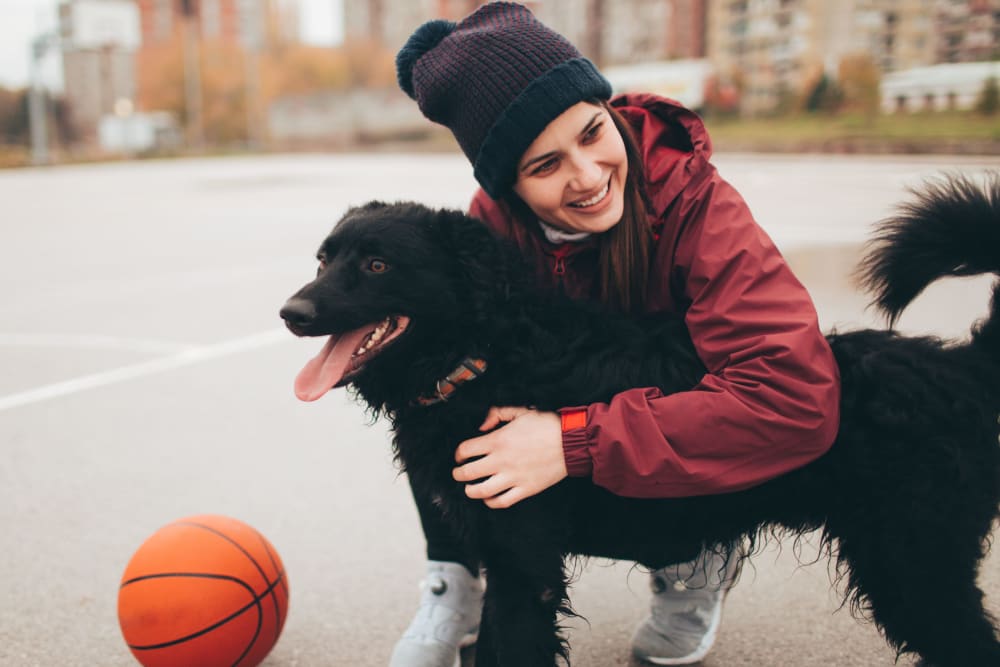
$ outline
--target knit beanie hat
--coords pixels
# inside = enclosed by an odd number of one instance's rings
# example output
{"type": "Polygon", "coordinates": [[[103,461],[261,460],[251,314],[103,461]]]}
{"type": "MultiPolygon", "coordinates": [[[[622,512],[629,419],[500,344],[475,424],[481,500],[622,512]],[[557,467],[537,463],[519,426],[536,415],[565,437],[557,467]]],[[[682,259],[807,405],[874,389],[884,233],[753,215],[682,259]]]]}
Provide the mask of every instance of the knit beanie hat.
{"type": "Polygon", "coordinates": [[[415,31],[396,57],[397,76],[400,88],[416,101],[422,113],[429,119],[450,129],[474,168],[474,176],[490,196],[498,200],[514,183],[517,164],[524,152],[549,123],[574,104],[590,99],[609,99],[612,86],[568,40],[539,22],[525,6],[510,2],[489,2],[458,23],[441,20],[426,22],[415,31]]]}

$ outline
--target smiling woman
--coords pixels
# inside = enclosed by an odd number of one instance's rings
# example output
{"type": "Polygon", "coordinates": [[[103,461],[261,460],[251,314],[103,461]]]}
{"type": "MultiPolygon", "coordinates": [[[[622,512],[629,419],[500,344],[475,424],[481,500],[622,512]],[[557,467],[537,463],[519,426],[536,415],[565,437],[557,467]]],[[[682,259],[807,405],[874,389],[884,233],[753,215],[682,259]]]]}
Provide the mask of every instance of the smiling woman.
{"type": "MultiPolygon", "coordinates": [[[[670,311],[681,315],[707,371],[693,389],[665,396],[659,387],[633,387],[603,402],[544,412],[523,406],[493,406],[483,424],[485,434],[458,445],[454,475],[470,500],[494,509],[508,508],[570,477],[582,478],[619,496],[653,498],[705,496],[751,488],[804,465],[828,451],[838,429],[838,374],[808,295],[737,193],[711,165],[711,143],[699,117],[670,100],[640,93],[614,97],[609,82],[571,43],[536,20],[528,9],[512,2],[490,2],[460,22],[432,21],[417,29],[396,58],[399,83],[429,119],[449,128],[467,157],[482,188],[473,197],[469,212],[515,244],[536,269],[539,289],[555,289],[630,315],[670,311]]],[[[446,583],[425,591],[418,614],[394,651],[393,666],[451,667],[461,646],[478,632],[481,590],[477,562],[443,523],[434,501],[413,490],[428,544],[428,577],[446,583]]],[[[658,664],[694,664],[712,648],[731,571],[726,561],[711,553],[690,564],[655,572],[652,613],[634,635],[632,650],[641,659],[658,664]],[[696,571],[716,574],[692,591],[683,584],[696,571]]]]}

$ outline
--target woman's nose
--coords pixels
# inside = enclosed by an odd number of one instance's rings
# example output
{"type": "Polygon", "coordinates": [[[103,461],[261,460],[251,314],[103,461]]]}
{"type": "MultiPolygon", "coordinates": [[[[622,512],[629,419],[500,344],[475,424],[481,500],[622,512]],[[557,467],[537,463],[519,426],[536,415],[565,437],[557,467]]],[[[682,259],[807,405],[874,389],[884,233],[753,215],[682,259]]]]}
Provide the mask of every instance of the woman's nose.
{"type": "Polygon", "coordinates": [[[600,185],[602,177],[603,171],[597,161],[592,159],[588,156],[577,156],[572,161],[574,170],[571,185],[574,189],[585,191],[593,189],[600,185]]]}

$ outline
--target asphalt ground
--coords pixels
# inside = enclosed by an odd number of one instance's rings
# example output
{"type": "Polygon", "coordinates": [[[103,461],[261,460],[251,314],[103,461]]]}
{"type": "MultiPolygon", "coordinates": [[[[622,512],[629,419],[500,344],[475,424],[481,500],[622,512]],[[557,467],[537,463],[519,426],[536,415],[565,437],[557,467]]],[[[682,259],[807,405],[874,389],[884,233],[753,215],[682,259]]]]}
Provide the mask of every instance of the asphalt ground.
{"type": "MultiPolygon", "coordinates": [[[[282,328],[277,309],[315,271],[313,252],[345,208],[375,198],[465,207],[474,186],[467,163],[458,155],[359,155],[228,158],[74,166],[0,172],[0,553],[0,666],[114,667],[136,664],[122,640],[115,612],[119,580],[132,553],[157,527],[193,514],[227,514],[253,525],[277,547],[287,569],[291,591],[290,613],[281,639],[265,666],[383,665],[414,609],[423,567],[422,538],[406,482],[393,465],[386,432],[341,390],[312,405],[297,402],[291,380],[319,344],[295,339],[282,328]]],[[[947,169],[973,173],[1000,166],[999,159],[721,155],[715,162],[745,197],[813,294],[824,327],[844,329],[876,321],[848,279],[869,224],[889,213],[906,188],[947,169]]],[[[815,535],[776,545],[757,558],[729,597],[720,637],[705,667],[869,667],[895,664],[873,625],[855,622],[833,588],[827,563],[815,561],[815,535]]],[[[628,639],[648,603],[647,577],[629,564],[594,560],[581,567],[571,595],[585,621],[570,624],[574,666],[587,667],[630,665],[628,639]]],[[[961,337],[987,306],[988,281],[973,279],[933,287],[903,319],[901,329],[961,337]]],[[[994,553],[983,565],[982,580],[992,612],[1000,614],[1000,558],[994,553]]]]}

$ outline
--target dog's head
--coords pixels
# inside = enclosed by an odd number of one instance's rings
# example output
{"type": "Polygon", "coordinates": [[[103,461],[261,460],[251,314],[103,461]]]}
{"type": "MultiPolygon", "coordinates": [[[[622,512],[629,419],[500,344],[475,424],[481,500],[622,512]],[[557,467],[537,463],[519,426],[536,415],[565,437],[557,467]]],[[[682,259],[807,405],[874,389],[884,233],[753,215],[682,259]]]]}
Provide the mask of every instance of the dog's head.
{"type": "Polygon", "coordinates": [[[296,394],[301,400],[316,400],[332,388],[354,383],[369,404],[385,402],[387,393],[412,399],[430,383],[441,377],[441,368],[474,351],[468,347],[485,345],[483,338],[488,332],[486,320],[495,308],[507,276],[509,253],[481,222],[456,211],[430,209],[415,203],[387,204],[375,202],[349,210],[323,242],[317,254],[319,265],[316,278],[296,292],[280,311],[289,329],[298,336],[329,336],[322,350],[300,373],[296,381],[296,394]]]}

